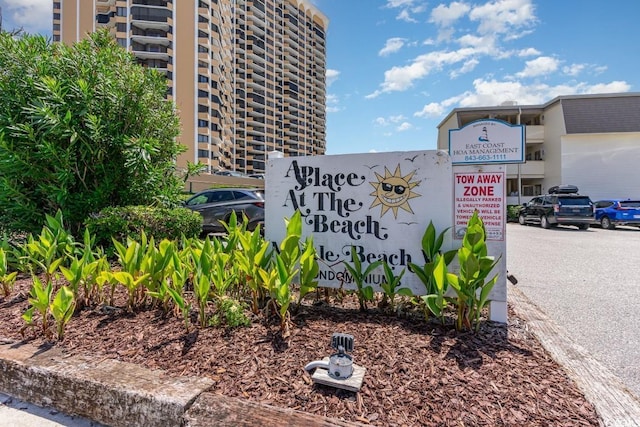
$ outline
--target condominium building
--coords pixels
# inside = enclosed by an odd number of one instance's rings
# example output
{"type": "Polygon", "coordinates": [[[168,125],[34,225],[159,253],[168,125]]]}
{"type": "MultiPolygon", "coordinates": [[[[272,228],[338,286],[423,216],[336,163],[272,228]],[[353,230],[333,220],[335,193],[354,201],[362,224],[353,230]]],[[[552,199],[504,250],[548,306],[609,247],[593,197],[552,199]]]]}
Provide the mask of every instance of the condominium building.
{"type": "Polygon", "coordinates": [[[169,96],[176,103],[182,126],[180,141],[188,150],[178,160],[178,167],[186,167],[187,161],[204,163],[210,172],[228,170],[245,173],[261,173],[265,171],[267,154],[275,150],[286,156],[323,155],[326,147],[326,40],[327,18],[307,0],[55,0],[53,10],[53,40],[71,44],[100,28],[107,27],[121,46],[132,52],[141,65],[157,69],[167,76],[169,96]]]}
{"type": "Polygon", "coordinates": [[[461,128],[477,120],[496,119],[512,124],[520,124],[525,126],[525,163],[507,165],[507,204],[518,204],[526,202],[534,196],[546,193],[550,187],[561,184],[572,184],[578,186],[580,192],[589,196],[594,200],[604,198],[640,198],[640,169],[638,165],[640,158],[640,93],[617,93],[607,94],[559,96],[542,105],[519,105],[515,102],[509,102],[499,106],[487,107],[459,108],[453,109],[438,126],[438,149],[449,150],[449,130],[461,128]]]}

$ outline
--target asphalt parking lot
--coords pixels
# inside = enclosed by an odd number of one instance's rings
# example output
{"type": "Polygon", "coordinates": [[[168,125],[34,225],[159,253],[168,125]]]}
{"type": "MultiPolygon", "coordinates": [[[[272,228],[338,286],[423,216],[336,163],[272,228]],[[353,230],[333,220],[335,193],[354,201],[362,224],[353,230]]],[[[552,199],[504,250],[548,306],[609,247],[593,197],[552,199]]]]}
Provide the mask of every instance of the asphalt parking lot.
{"type": "Polygon", "coordinates": [[[575,227],[560,227],[546,230],[536,226],[523,226],[510,222],[507,226],[507,270],[519,280],[517,286],[520,290],[595,358],[612,371],[636,396],[640,396],[640,229],[636,227],[619,227],[614,230],[604,230],[596,227],[582,232],[575,227]]]}

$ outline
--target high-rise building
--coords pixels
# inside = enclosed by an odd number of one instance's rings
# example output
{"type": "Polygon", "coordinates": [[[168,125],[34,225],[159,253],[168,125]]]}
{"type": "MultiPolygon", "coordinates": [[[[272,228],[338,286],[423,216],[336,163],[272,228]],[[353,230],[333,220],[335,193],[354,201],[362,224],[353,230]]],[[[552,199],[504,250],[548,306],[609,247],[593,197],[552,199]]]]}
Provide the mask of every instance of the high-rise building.
{"type": "Polygon", "coordinates": [[[131,51],[143,66],[155,68],[166,75],[168,82],[168,95],[176,104],[182,125],[180,140],[189,150],[178,159],[178,167],[185,167],[187,162],[204,162],[210,171],[231,170],[246,173],[264,173],[267,154],[276,150],[287,156],[323,155],[326,147],[326,40],[327,18],[307,0],[53,0],[53,40],[70,44],[105,26],[121,46],[131,51]]]}

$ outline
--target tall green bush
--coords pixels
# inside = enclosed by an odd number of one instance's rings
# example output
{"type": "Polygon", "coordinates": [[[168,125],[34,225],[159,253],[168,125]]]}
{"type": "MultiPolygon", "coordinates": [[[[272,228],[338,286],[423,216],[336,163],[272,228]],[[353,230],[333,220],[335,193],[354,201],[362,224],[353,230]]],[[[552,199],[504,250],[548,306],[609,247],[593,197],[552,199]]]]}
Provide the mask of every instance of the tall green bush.
{"type": "Polygon", "coordinates": [[[7,230],[37,232],[44,221],[45,214],[53,215],[60,209],[72,232],[77,232],[87,216],[109,206],[136,205],[170,206],[177,203],[183,183],[175,173],[175,159],[185,149],[176,142],[179,131],[179,121],[172,103],[164,99],[167,92],[166,79],[154,70],[142,68],[104,29],[71,46],[51,42],[42,36],[28,35],[16,38],[7,33],[0,33],[0,163],[0,222],[7,230]]]}

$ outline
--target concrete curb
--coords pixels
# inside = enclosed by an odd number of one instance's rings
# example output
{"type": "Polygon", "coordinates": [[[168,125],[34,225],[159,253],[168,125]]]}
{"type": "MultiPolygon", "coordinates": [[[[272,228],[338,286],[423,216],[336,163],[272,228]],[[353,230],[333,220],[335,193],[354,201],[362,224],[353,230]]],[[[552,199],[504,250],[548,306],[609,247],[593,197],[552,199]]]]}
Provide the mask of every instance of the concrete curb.
{"type": "Polygon", "coordinates": [[[568,375],[578,386],[584,394],[587,400],[593,404],[605,427],[640,427],[640,400],[607,368],[594,358],[582,347],[573,341],[565,330],[561,328],[541,310],[527,298],[525,294],[513,285],[508,284],[508,301],[518,316],[524,320],[527,329],[535,335],[545,349],[558,363],[564,367],[568,375]]]}
{"type": "Polygon", "coordinates": [[[154,371],[132,364],[109,359],[97,360],[91,357],[66,356],[59,350],[38,348],[29,344],[14,343],[0,338],[0,391],[24,401],[43,407],[53,407],[66,414],[80,416],[113,427],[163,427],[188,426],[192,427],[209,426],[288,426],[301,425],[314,427],[335,426],[357,426],[358,424],[316,416],[297,411],[278,408],[223,396],[208,391],[213,385],[213,381],[207,378],[185,377],[174,378],[164,375],[162,371],[154,371]]]}

